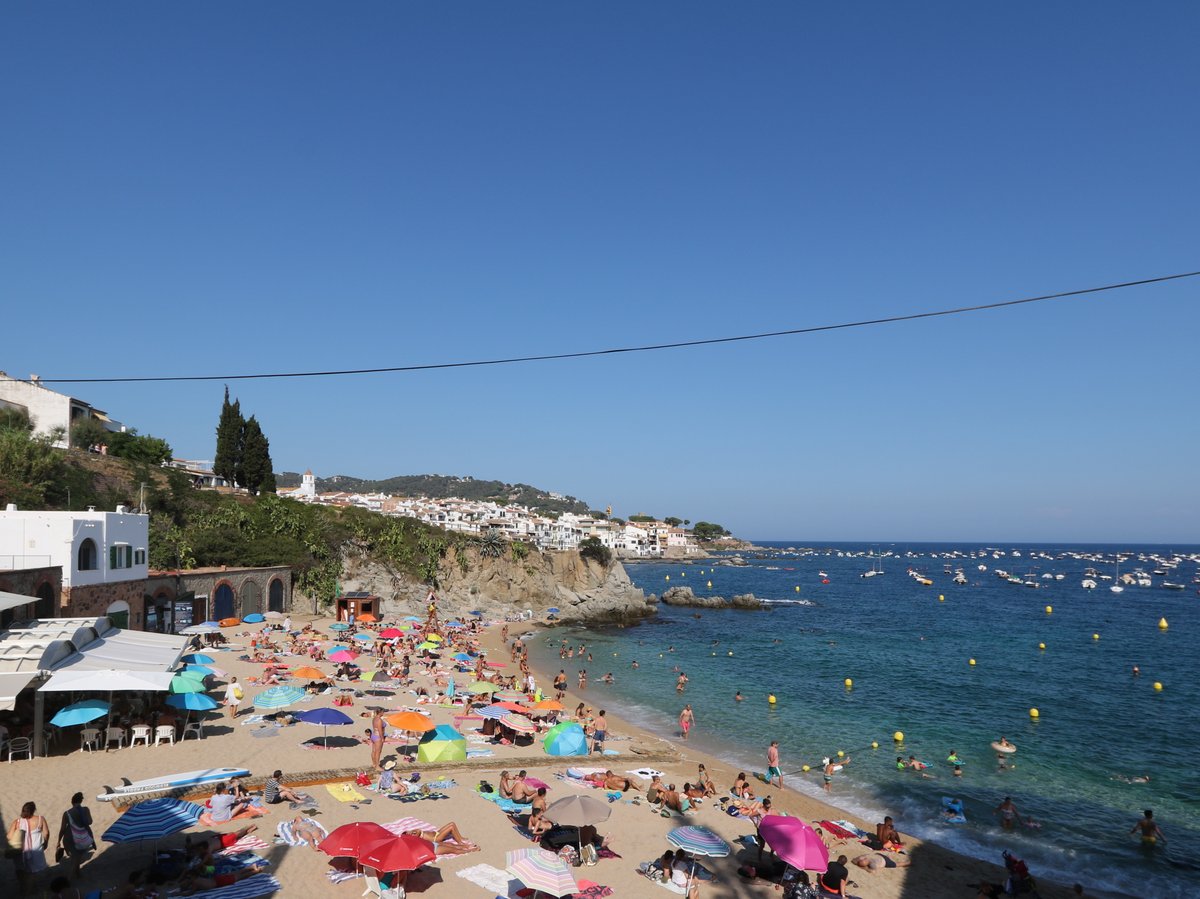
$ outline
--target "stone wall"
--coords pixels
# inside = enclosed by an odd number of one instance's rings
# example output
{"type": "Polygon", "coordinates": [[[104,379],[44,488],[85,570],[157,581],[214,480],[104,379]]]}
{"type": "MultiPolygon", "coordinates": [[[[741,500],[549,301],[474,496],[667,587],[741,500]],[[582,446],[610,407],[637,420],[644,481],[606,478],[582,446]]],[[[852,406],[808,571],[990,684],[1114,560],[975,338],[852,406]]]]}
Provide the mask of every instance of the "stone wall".
{"type": "Polygon", "coordinates": [[[128,604],[130,612],[130,625],[135,628],[140,628],[143,597],[144,580],[129,581],[65,588],[62,593],[61,610],[61,617],[103,617],[112,604],[123,600],[128,604]]]}
{"type": "Polygon", "coordinates": [[[241,617],[252,612],[266,612],[270,607],[270,586],[276,579],[282,587],[282,598],[279,611],[286,613],[292,609],[292,570],[285,566],[258,568],[224,568],[154,574],[145,581],[144,590],[146,597],[172,600],[184,596],[207,597],[206,616],[212,617],[213,604],[219,587],[228,586],[234,594],[234,614],[241,617]]]}
{"type": "MultiPolygon", "coordinates": [[[[0,571],[0,591],[29,596],[33,599],[43,599],[41,610],[35,607],[35,612],[41,617],[54,617],[57,613],[62,592],[62,566],[48,566],[46,567],[0,571]],[[47,611],[51,611],[49,615],[42,615],[47,611]]],[[[0,625],[6,625],[17,617],[24,617],[24,609],[18,608],[0,613],[0,625]]]]}

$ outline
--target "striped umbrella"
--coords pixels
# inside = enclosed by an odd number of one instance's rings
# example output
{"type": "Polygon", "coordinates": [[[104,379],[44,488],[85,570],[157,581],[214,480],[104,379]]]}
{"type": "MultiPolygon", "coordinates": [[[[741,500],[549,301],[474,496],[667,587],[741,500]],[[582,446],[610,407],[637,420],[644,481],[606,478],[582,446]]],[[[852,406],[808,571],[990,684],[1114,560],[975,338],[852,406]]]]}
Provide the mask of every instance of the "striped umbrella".
{"type": "Polygon", "coordinates": [[[299,687],[289,686],[275,686],[261,692],[254,698],[254,705],[256,709],[272,709],[285,707],[299,701],[307,696],[307,692],[299,687]]]}
{"type": "Polygon", "coordinates": [[[505,701],[517,703],[528,702],[528,696],[520,691],[507,689],[498,691],[493,694],[493,698],[505,701]]]}
{"type": "Polygon", "coordinates": [[[684,826],[671,831],[667,835],[668,841],[673,845],[690,853],[692,857],[687,886],[689,890],[695,867],[695,856],[725,857],[731,853],[731,846],[706,826],[684,826]]]}
{"type": "Polygon", "coordinates": [[[510,714],[507,709],[498,705],[490,705],[480,708],[475,713],[485,719],[493,719],[497,720],[502,719],[505,715],[510,714]]]}
{"type": "Polygon", "coordinates": [[[203,810],[200,805],[173,798],[159,798],[133,804],[102,836],[102,840],[113,843],[122,843],[143,840],[157,840],[192,826],[198,822],[203,810]]]}
{"type": "Polygon", "coordinates": [[[557,897],[567,896],[577,892],[579,888],[569,867],[557,854],[540,848],[525,848],[506,852],[506,871],[527,887],[557,897]]]}
{"type": "Polygon", "coordinates": [[[399,836],[412,831],[424,832],[427,831],[436,831],[438,828],[432,823],[413,817],[404,817],[392,822],[384,823],[381,826],[394,835],[399,836]]]}
{"type": "Polygon", "coordinates": [[[498,719],[499,723],[509,728],[518,733],[534,733],[537,727],[527,718],[521,715],[511,712],[498,719]]]}

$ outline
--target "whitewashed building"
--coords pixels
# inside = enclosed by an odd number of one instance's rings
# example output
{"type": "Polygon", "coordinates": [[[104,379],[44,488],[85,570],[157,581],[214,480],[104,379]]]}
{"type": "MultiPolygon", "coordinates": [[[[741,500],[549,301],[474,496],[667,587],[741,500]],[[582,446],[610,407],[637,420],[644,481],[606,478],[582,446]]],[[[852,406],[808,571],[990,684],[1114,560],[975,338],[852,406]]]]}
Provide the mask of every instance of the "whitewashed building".
{"type": "Polygon", "coordinates": [[[63,435],[57,445],[64,447],[70,446],[70,428],[79,420],[89,418],[97,419],[108,431],[119,432],[126,430],[123,424],[112,419],[104,412],[82,400],[59,393],[44,386],[36,375],[31,375],[29,380],[16,379],[0,371],[0,408],[15,409],[24,412],[29,418],[37,435],[48,435],[59,429],[63,435]]]}

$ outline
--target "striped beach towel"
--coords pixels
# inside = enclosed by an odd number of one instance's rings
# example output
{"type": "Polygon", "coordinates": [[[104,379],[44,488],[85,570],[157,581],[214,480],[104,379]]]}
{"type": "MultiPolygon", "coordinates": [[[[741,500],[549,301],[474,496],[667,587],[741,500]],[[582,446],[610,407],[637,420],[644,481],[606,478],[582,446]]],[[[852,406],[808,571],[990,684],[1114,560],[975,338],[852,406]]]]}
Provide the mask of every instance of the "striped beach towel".
{"type": "Polygon", "coordinates": [[[391,822],[380,825],[388,831],[398,837],[411,830],[430,831],[436,831],[437,829],[432,823],[413,817],[403,817],[391,822]]]}
{"type": "MultiPolygon", "coordinates": [[[[280,822],[277,827],[277,838],[284,843],[290,846],[295,847],[307,845],[306,841],[296,836],[293,832],[293,822],[289,820],[280,822]]],[[[322,825],[311,818],[305,818],[303,822],[319,831],[323,838],[328,835],[326,830],[322,825]]]]}
{"type": "Polygon", "coordinates": [[[279,892],[282,888],[280,883],[273,875],[262,873],[231,885],[192,894],[195,899],[253,899],[279,892]]]}
{"type": "Polygon", "coordinates": [[[245,852],[249,852],[269,848],[269,844],[262,840],[252,834],[243,837],[231,846],[216,853],[219,856],[230,856],[239,854],[245,852]]]}

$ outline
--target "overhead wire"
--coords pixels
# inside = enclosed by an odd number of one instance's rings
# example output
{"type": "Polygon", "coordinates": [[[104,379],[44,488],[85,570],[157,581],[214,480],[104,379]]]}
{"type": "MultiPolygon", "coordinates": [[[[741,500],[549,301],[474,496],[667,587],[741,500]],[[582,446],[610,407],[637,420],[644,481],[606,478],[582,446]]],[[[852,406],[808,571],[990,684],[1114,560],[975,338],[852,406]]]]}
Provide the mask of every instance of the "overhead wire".
{"type": "Polygon", "coordinates": [[[567,360],[612,355],[651,352],[726,344],[865,327],[985,311],[1082,296],[1197,277],[1200,271],[1180,273],[1016,299],[825,325],[818,325],[750,334],[572,352],[548,353],[502,358],[368,368],[261,373],[80,378],[39,378],[40,383],[76,384],[225,381],[325,377],[414,372],[567,360]]]}

